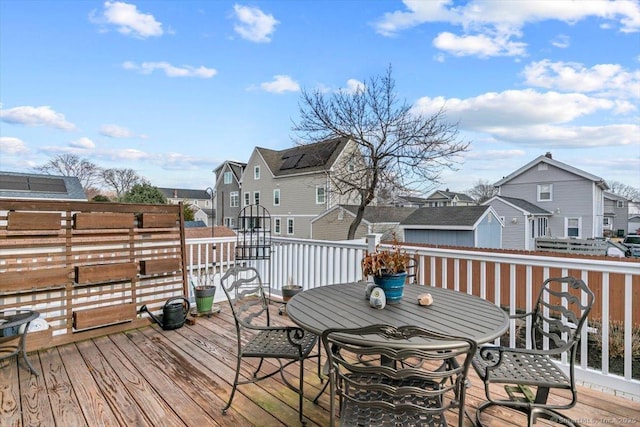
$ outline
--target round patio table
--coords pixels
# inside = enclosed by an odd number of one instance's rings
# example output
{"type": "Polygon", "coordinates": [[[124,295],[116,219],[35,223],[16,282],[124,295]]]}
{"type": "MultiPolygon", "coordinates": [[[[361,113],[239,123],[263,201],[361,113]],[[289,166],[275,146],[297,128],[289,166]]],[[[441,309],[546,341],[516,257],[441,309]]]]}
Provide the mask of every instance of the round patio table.
{"type": "MultiPolygon", "coordinates": [[[[481,344],[492,341],[504,334],[509,325],[508,315],[502,309],[491,302],[472,295],[452,290],[420,285],[407,285],[404,289],[404,295],[399,304],[386,305],[384,309],[378,309],[371,307],[365,297],[366,282],[353,283],[324,286],[304,291],[293,297],[287,304],[287,314],[294,323],[306,330],[319,335],[328,328],[352,328],[363,327],[375,324],[386,324],[398,327],[408,325],[417,326],[443,334],[470,338],[481,344]],[[429,292],[433,298],[433,304],[429,306],[419,306],[418,295],[429,292]]],[[[410,343],[412,347],[436,350],[447,343],[420,340],[410,343]]],[[[385,344],[374,340],[372,336],[364,336],[352,344],[367,345],[385,344]]]]}

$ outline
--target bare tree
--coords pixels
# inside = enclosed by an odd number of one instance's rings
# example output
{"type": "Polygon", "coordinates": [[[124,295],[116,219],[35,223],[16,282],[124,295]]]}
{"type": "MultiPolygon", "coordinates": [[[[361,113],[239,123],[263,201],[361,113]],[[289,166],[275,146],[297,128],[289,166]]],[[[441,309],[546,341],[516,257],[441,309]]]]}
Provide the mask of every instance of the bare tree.
{"type": "Polygon", "coordinates": [[[132,169],[119,169],[115,168],[113,169],[106,169],[102,171],[102,178],[107,186],[113,189],[116,193],[116,197],[120,200],[134,185],[148,183],[146,179],[137,174],[137,172],[132,169]]]}
{"type": "Polygon", "coordinates": [[[634,187],[630,186],[618,181],[609,181],[610,192],[614,193],[627,199],[636,201],[640,200],[640,190],[634,187]]]}
{"type": "Polygon", "coordinates": [[[472,188],[467,191],[469,195],[475,199],[478,204],[481,204],[486,201],[490,199],[498,193],[497,189],[487,180],[478,179],[472,188]]]}
{"type": "Polygon", "coordinates": [[[370,78],[366,84],[351,92],[342,90],[329,94],[320,90],[302,91],[300,103],[300,120],[291,127],[303,144],[336,137],[347,138],[356,143],[362,159],[349,165],[349,174],[328,174],[332,184],[332,190],[342,194],[355,193],[359,194],[359,207],[355,218],[350,226],[347,238],[353,239],[357,228],[361,222],[365,208],[375,200],[380,184],[384,183],[386,189],[394,189],[401,194],[432,186],[439,178],[441,171],[445,168],[453,168],[457,155],[467,150],[469,144],[457,140],[458,126],[445,121],[443,109],[430,116],[419,115],[405,102],[400,103],[395,92],[395,82],[389,65],[385,75],[370,78]]]}
{"type": "Polygon", "coordinates": [[[100,181],[101,175],[101,168],[87,159],[82,159],[73,154],[61,154],[48,161],[47,163],[34,169],[42,173],[50,175],[58,174],[64,176],[74,176],[78,178],[85,192],[93,189],[96,184],[100,181]]]}

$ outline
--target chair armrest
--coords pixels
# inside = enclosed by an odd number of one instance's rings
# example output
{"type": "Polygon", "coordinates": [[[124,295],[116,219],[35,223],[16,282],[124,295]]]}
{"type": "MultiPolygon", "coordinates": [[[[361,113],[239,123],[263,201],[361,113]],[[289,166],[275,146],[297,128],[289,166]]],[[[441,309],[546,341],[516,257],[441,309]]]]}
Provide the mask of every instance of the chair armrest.
{"type": "Polygon", "coordinates": [[[560,349],[541,350],[531,349],[517,348],[498,346],[482,346],[478,352],[480,357],[484,360],[493,362],[493,354],[490,353],[490,351],[498,351],[498,359],[495,363],[496,366],[500,364],[502,360],[502,356],[504,352],[518,353],[523,354],[534,354],[548,356],[563,353],[566,349],[558,348],[560,349]]]}
{"type": "Polygon", "coordinates": [[[520,319],[525,318],[529,316],[533,315],[533,312],[529,312],[525,313],[510,315],[509,318],[511,319],[520,319]]]}

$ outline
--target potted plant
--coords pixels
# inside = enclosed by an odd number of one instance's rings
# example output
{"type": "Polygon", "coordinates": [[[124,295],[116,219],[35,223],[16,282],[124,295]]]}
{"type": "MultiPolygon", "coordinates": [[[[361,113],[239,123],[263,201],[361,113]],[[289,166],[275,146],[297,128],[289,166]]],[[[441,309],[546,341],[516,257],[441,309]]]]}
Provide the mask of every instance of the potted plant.
{"type": "Polygon", "coordinates": [[[386,250],[382,250],[378,244],[375,251],[371,253],[367,252],[362,260],[361,264],[364,277],[373,276],[374,283],[385,291],[387,303],[391,304],[398,303],[402,298],[407,272],[406,272],[410,259],[406,252],[400,247],[394,232],[392,249],[386,250]]]}
{"type": "Polygon", "coordinates": [[[203,314],[212,312],[213,303],[216,287],[213,283],[213,281],[206,273],[201,275],[198,281],[198,285],[195,285],[192,278],[191,283],[193,289],[196,302],[197,311],[199,314],[203,314]]]}

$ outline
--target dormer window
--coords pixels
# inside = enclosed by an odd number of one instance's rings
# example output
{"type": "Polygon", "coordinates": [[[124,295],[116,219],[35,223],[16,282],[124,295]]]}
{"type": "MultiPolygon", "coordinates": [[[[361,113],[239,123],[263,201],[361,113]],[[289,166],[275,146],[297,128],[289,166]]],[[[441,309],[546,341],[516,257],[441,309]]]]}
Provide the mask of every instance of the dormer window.
{"type": "Polygon", "coordinates": [[[255,180],[259,180],[260,178],[260,166],[255,166],[254,169],[254,178],[255,180]]]}
{"type": "Polygon", "coordinates": [[[223,180],[224,184],[231,184],[232,182],[232,172],[228,171],[226,172],[225,172],[223,176],[223,180]]]}
{"type": "Polygon", "coordinates": [[[552,184],[539,184],[537,187],[537,201],[552,201],[552,184]]]}

